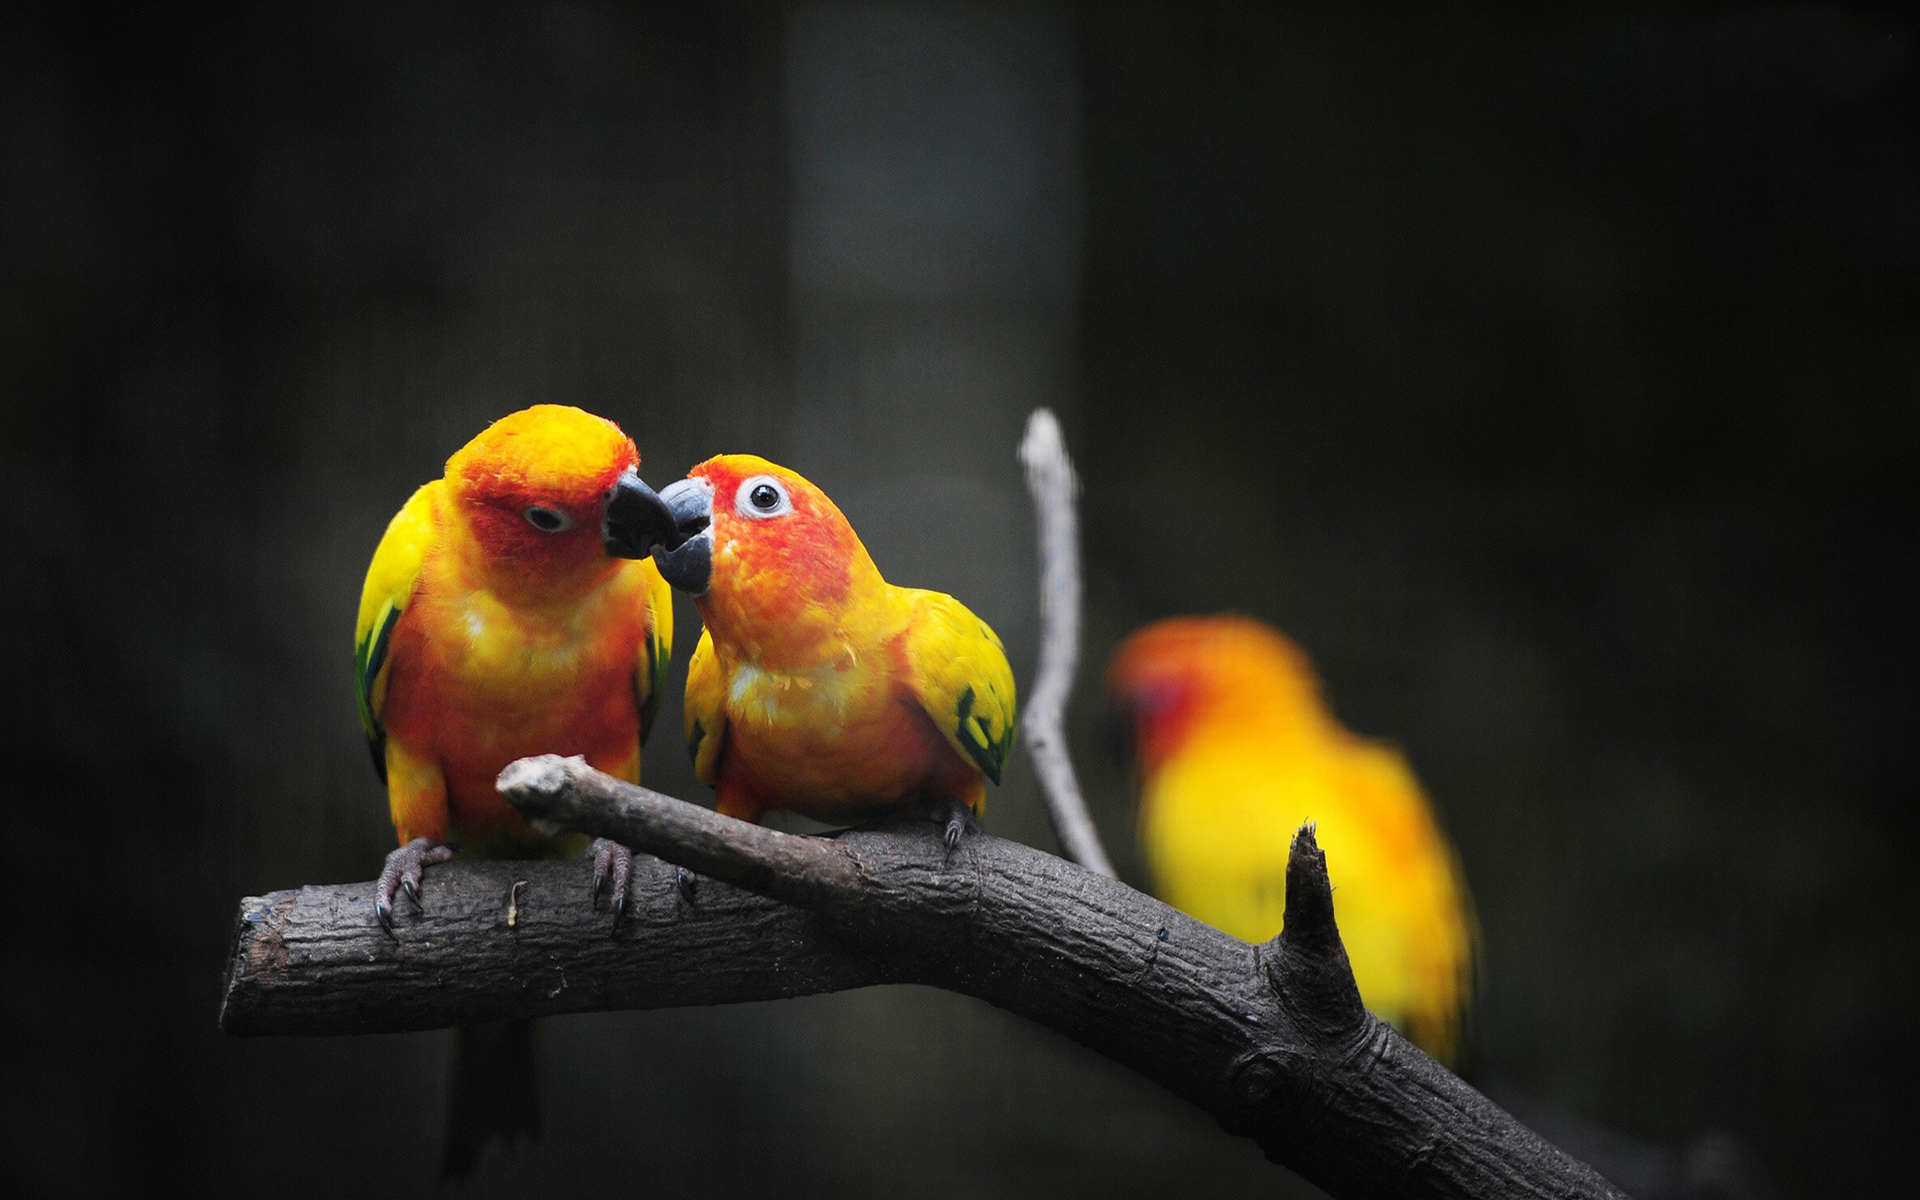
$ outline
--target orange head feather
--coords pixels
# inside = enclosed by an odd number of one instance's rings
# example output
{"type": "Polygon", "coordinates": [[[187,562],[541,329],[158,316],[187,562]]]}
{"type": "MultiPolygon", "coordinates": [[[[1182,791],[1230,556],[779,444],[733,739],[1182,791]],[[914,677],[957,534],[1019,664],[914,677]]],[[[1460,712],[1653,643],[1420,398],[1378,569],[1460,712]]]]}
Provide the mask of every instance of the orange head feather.
{"type": "Polygon", "coordinates": [[[481,559],[525,579],[558,580],[612,568],[603,537],[604,505],[609,492],[624,472],[639,464],[637,448],[616,423],[567,405],[541,404],[502,417],[449,458],[445,472],[455,503],[481,559]]]}
{"type": "Polygon", "coordinates": [[[796,639],[809,641],[880,581],[877,569],[844,515],[823,491],[795,472],[753,455],[721,455],[695,466],[688,477],[706,487],[710,505],[711,574],[697,603],[715,638],[725,640],[734,630],[787,631],[796,639]]]}
{"type": "Polygon", "coordinates": [[[1118,650],[1106,676],[1109,695],[1127,723],[1148,772],[1153,771],[1202,727],[1216,722],[1257,723],[1262,729],[1295,728],[1325,729],[1330,722],[1318,678],[1304,652],[1271,626],[1247,616],[1180,616],[1155,623],[1129,637],[1118,650]]]}

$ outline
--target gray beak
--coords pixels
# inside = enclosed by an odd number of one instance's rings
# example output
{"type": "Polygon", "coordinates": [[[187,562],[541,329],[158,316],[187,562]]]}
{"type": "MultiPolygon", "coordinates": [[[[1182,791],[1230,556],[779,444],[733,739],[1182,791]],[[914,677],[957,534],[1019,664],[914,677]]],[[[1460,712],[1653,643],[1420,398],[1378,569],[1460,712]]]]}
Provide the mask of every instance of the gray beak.
{"type": "Polygon", "coordinates": [[[694,595],[705,594],[710,583],[712,560],[712,541],[709,527],[712,513],[712,484],[705,479],[687,478],[670,485],[658,497],[673,521],[674,535],[655,550],[654,557],[663,577],[670,585],[694,595]]]}

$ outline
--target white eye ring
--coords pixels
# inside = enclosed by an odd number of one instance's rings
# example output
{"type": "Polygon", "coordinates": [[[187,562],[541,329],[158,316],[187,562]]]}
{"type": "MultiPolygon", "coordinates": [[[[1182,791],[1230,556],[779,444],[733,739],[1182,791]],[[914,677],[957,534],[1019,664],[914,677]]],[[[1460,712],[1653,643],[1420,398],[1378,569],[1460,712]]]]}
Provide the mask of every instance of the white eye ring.
{"type": "Polygon", "coordinates": [[[527,521],[543,533],[558,533],[566,531],[574,527],[576,523],[572,517],[565,513],[555,509],[535,504],[525,509],[523,514],[527,521]]]}
{"type": "Polygon", "coordinates": [[[741,484],[736,494],[736,512],[743,517],[756,520],[777,518],[791,512],[793,507],[786,487],[777,479],[768,475],[760,475],[748,479],[741,484]]]}

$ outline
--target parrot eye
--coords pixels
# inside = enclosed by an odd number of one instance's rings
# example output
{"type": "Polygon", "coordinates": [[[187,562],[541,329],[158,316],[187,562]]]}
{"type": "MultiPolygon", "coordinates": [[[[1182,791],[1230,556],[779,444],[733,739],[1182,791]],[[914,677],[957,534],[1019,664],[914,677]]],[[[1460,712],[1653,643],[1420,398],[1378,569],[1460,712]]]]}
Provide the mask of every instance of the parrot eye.
{"type": "Polygon", "coordinates": [[[535,528],[547,533],[558,533],[571,528],[575,525],[574,519],[562,512],[540,505],[533,505],[524,510],[524,516],[535,528]]]}
{"type": "Polygon", "coordinates": [[[1131,697],[1131,720],[1137,726],[1149,725],[1177,710],[1184,700],[1184,689],[1175,682],[1161,682],[1139,688],[1131,697]]]}
{"type": "Polygon", "coordinates": [[[784,515],[792,510],[792,504],[786,489],[779,481],[769,476],[759,476],[750,479],[741,485],[736,498],[736,510],[741,516],[753,519],[768,519],[784,515]]]}

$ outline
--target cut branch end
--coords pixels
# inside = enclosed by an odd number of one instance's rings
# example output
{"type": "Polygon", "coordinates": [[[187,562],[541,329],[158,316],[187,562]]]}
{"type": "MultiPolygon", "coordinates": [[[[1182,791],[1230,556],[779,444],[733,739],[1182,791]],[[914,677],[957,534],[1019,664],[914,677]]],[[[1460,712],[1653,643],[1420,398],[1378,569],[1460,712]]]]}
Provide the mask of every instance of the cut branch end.
{"type": "Polygon", "coordinates": [[[1339,934],[1334,915],[1332,891],[1325,853],[1318,847],[1315,822],[1303,823],[1292,839],[1286,873],[1284,927],[1282,936],[1303,949],[1320,954],[1327,954],[1329,946],[1339,946],[1339,934]]]}
{"type": "Polygon", "coordinates": [[[1371,1019],[1362,1002],[1335,918],[1332,889],[1325,853],[1318,847],[1314,822],[1307,822],[1297,831],[1291,844],[1286,877],[1286,899],[1282,931],[1263,947],[1262,957],[1271,983],[1287,1009],[1295,1015],[1303,1031],[1316,1038],[1337,1041],[1361,1036],[1371,1019]]]}

